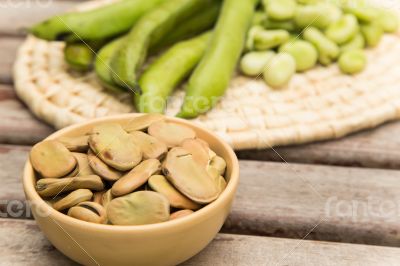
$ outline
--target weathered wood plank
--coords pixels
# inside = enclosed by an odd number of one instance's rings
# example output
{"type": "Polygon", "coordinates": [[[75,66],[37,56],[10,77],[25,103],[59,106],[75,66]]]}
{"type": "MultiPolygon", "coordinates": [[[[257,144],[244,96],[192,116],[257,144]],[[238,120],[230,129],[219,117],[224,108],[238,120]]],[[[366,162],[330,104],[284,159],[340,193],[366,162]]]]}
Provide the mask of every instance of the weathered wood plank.
{"type": "Polygon", "coordinates": [[[256,151],[255,150],[238,152],[238,156],[242,159],[295,162],[314,164],[323,164],[349,166],[354,166],[393,169],[400,169],[400,140],[398,137],[400,134],[400,122],[391,122],[372,130],[368,130],[345,137],[341,139],[303,145],[288,147],[278,147],[273,150],[269,149],[256,151]]]}
{"type": "MultiPolygon", "coordinates": [[[[267,265],[361,265],[365,266],[372,265],[395,265],[400,259],[400,249],[385,247],[333,243],[272,238],[225,234],[219,234],[203,251],[182,265],[185,265],[267,265]]],[[[22,220],[0,219],[0,232],[3,241],[0,242],[0,254],[3,265],[32,265],[32,261],[37,265],[76,265],[52,246],[40,231],[34,221],[22,220]]]]}
{"type": "MultiPolygon", "coordinates": [[[[247,161],[240,161],[241,181],[232,211],[224,227],[223,232],[298,238],[303,238],[308,234],[307,239],[395,246],[400,246],[399,218],[400,200],[400,171],[304,165],[247,161]]],[[[11,200],[23,201],[24,197],[20,182],[21,171],[29,149],[28,146],[4,146],[0,147],[0,180],[6,185],[0,186],[0,199],[3,203],[0,208],[3,213],[8,213],[10,218],[30,218],[24,213],[7,212],[6,207],[23,208],[23,204],[17,203],[7,204],[11,200]]]]}
{"type": "Polygon", "coordinates": [[[52,128],[34,118],[25,105],[18,101],[12,87],[0,84],[0,143],[23,144],[30,144],[38,142],[53,132],[52,128]]]}
{"type": "Polygon", "coordinates": [[[16,54],[16,52],[21,43],[22,43],[23,39],[18,38],[2,37],[0,35],[0,83],[3,83],[8,84],[12,83],[12,67],[16,54]]]}
{"type": "Polygon", "coordinates": [[[31,1],[21,0],[0,0],[0,35],[23,36],[26,34],[26,29],[34,24],[54,15],[62,13],[76,5],[78,1],[64,1],[56,0],[58,1],[46,0],[31,1]]]}

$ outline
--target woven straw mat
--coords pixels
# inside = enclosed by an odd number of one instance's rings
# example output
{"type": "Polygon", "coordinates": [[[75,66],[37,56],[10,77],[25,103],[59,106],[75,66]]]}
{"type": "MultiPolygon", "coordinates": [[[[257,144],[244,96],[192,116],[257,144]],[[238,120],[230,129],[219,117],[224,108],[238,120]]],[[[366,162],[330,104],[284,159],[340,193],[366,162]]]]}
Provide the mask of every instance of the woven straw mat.
{"type": "MultiPolygon", "coordinates": [[[[336,64],[329,67],[318,67],[305,73],[297,74],[286,88],[279,90],[272,90],[262,80],[237,76],[233,78],[230,86],[221,102],[211,111],[192,121],[217,133],[235,149],[265,148],[280,145],[296,144],[341,137],[345,135],[362,129],[374,127],[386,121],[400,118],[400,63],[400,34],[385,36],[378,47],[367,51],[369,64],[365,71],[355,76],[342,75],[336,64]]],[[[113,95],[105,91],[97,81],[93,73],[83,75],[71,72],[64,61],[63,54],[64,42],[48,42],[29,36],[20,48],[14,68],[14,77],[17,94],[25,102],[35,115],[58,128],[66,126],[93,118],[122,113],[135,112],[130,95],[113,95]]],[[[181,89],[174,94],[179,100],[167,108],[167,115],[177,114],[184,93],[181,89]]],[[[84,10],[92,8],[110,1],[92,1],[78,6],[76,10],[84,10]]]]}

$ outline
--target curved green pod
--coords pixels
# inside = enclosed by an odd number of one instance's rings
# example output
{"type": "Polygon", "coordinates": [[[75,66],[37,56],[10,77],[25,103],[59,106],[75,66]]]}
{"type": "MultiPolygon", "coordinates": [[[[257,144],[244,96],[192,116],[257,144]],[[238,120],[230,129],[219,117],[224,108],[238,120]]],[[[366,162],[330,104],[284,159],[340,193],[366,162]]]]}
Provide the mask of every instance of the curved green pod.
{"type": "Polygon", "coordinates": [[[133,90],[137,85],[137,73],[146,59],[149,47],[152,42],[156,43],[161,40],[176,27],[198,12],[210,6],[213,0],[170,0],[165,2],[149,12],[138,21],[128,34],[126,40],[122,45],[118,52],[114,55],[111,64],[113,71],[112,75],[114,82],[120,86],[133,90]]]}
{"type": "Polygon", "coordinates": [[[252,20],[256,5],[259,2],[255,0],[225,0],[223,4],[222,9],[209,45],[204,56],[190,78],[183,105],[178,116],[186,118],[192,118],[206,112],[212,108],[224,93],[228,86],[231,78],[244,46],[247,32],[252,20]]]}
{"type": "Polygon", "coordinates": [[[98,78],[103,86],[109,90],[115,92],[120,92],[124,89],[115,84],[112,78],[112,70],[110,66],[112,57],[116,51],[120,48],[121,45],[124,41],[126,37],[122,36],[112,41],[103,47],[98,53],[96,57],[94,65],[94,69],[98,78]]]}
{"type": "Polygon", "coordinates": [[[37,37],[46,40],[62,40],[66,41],[87,40],[96,40],[108,38],[121,34],[128,31],[142,15],[165,1],[166,0],[122,0],[122,1],[84,12],[79,12],[67,13],[55,16],[36,25],[31,28],[30,32],[37,37]]]}
{"type": "Polygon", "coordinates": [[[139,112],[154,113],[164,113],[167,102],[167,98],[172,92],[175,87],[186,78],[198,63],[203,55],[208,43],[211,33],[209,32],[191,39],[177,43],[169,49],[147,68],[140,78],[139,83],[142,93],[134,96],[137,109],[139,112]]]}

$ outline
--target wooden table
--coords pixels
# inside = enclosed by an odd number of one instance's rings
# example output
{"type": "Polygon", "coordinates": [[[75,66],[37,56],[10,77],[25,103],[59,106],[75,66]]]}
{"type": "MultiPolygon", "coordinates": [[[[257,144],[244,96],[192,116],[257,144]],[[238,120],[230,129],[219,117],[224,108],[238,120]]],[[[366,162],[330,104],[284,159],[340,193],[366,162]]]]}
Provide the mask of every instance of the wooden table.
{"type": "MultiPolygon", "coordinates": [[[[394,122],[370,131],[355,134],[344,139],[301,146],[258,151],[246,151],[238,152],[241,170],[241,182],[232,211],[221,232],[207,248],[184,264],[189,265],[385,265],[398,265],[400,261],[400,242],[400,128],[400,122],[394,122]]],[[[31,146],[53,132],[52,128],[34,118],[16,96],[13,90],[11,67],[18,45],[23,41],[24,33],[20,29],[51,15],[76,5],[75,1],[50,1],[0,0],[0,179],[2,183],[0,187],[0,254],[2,265],[70,265],[74,263],[57,251],[42,235],[25,204],[21,181],[22,168],[31,146]]]]}

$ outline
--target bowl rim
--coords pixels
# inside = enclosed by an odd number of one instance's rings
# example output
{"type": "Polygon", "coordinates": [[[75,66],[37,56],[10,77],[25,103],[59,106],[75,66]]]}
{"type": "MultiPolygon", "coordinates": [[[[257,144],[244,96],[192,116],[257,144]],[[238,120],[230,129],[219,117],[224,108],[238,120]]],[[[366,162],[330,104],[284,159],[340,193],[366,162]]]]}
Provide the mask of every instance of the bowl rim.
{"type": "MultiPolygon", "coordinates": [[[[207,218],[208,214],[216,211],[229,202],[231,197],[233,198],[236,192],[239,182],[239,163],[236,155],[233,150],[221,137],[207,129],[183,119],[173,117],[165,116],[167,121],[180,123],[196,129],[214,137],[217,141],[228,154],[230,160],[232,160],[232,167],[227,186],[217,199],[199,210],[190,215],[177,219],[159,223],[143,225],[113,225],[92,223],[73,218],[54,209],[50,206],[39,196],[31,182],[31,174],[33,171],[29,158],[26,161],[23,173],[23,188],[28,201],[32,201],[39,204],[41,208],[43,207],[48,215],[46,217],[51,219],[60,226],[56,221],[60,221],[71,226],[79,227],[94,231],[103,230],[111,232],[126,232],[126,231],[143,233],[149,231],[153,232],[158,231],[171,230],[197,223],[207,218]]],[[[84,126],[89,126],[94,123],[111,122],[114,120],[121,120],[129,118],[134,118],[146,114],[138,113],[131,113],[127,114],[122,114],[93,119],[80,123],[72,125],[56,131],[44,139],[53,139],[84,126]]]]}

